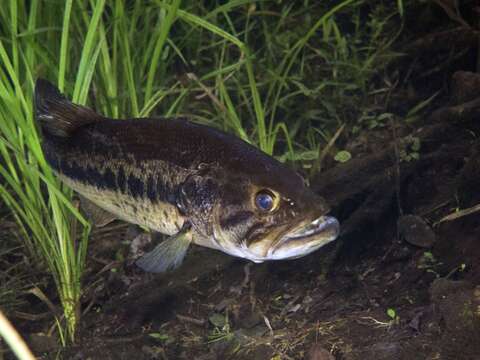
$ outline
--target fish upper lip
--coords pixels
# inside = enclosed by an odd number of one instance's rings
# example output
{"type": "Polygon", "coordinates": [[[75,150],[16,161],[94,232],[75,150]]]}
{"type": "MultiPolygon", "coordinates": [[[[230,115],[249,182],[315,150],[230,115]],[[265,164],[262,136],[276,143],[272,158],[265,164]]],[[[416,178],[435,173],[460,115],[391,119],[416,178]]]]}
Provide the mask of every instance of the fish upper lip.
{"type": "Polygon", "coordinates": [[[335,217],[323,215],[304,225],[300,226],[293,230],[289,231],[283,235],[281,239],[272,250],[274,251],[289,241],[295,241],[304,240],[308,239],[325,232],[331,233],[330,237],[335,238],[339,235],[340,230],[340,226],[339,222],[335,217]]]}
{"type": "Polygon", "coordinates": [[[329,230],[334,229],[336,233],[338,233],[339,227],[339,223],[337,219],[333,217],[329,216],[320,216],[311,222],[297,229],[292,232],[285,234],[284,237],[291,239],[297,239],[309,237],[320,233],[329,230]]]}

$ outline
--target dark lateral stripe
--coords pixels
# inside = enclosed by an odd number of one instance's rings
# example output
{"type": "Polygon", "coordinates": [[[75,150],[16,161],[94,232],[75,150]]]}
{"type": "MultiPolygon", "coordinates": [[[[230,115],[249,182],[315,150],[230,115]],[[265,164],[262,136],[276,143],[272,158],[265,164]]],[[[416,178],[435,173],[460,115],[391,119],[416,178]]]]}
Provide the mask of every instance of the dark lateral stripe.
{"type": "Polygon", "coordinates": [[[153,175],[149,175],[146,182],[132,174],[127,172],[123,166],[118,167],[116,171],[107,167],[102,171],[91,164],[85,166],[80,165],[76,160],[64,161],[54,154],[46,152],[46,156],[47,160],[53,169],[67,177],[79,182],[94,186],[100,189],[106,189],[114,191],[119,191],[135,198],[147,198],[153,202],[158,201],[162,201],[176,204],[176,198],[175,193],[165,186],[159,183],[159,179],[153,175]]]}
{"type": "Polygon", "coordinates": [[[149,176],[147,180],[147,190],[146,194],[148,198],[152,201],[153,201],[156,199],[157,195],[156,182],[153,176],[149,176]]]}
{"type": "Polygon", "coordinates": [[[177,205],[177,194],[176,189],[166,176],[161,173],[170,174],[168,170],[163,172],[161,167],[157,166],[156,173],[146,173],[146,170],[137,168],[134,172],[144,175],[141,179],[132,174],[131,165],[126,162],[122,165],[113,167],[108,167],[108,158],[105,158],[105,164],[101,164],[102,168],[96,166],[89,158],[88,153],[81,155],[81,162],[77,160],[80,155],[70,154],[66,157],[61,156],[58,154],[66,149],[61,145],[55,145],[46,140],[42,145],[44,152],[47,161],[54,170],[73,180],[96,187],[99,189],[106,189],[114,191],[118,191],[136,198],[147,198],[153,202],[159,201],[163,202],[167,202],[173,205],[177,205]],[[68,161],[64,159],[68,157],[68,161]]]}
{"type": "Polygon", "coordinates": [[[121,166],[118,170],[117,175],[117,189],[121,192],[125,193],[126,191],[126,175],[124,170],[121,166]]]}
{"type": "Polygon", "coordinates": [[[60,166],[58,170],[65,176],[72,179],[101,189],[116,190],[117,188],[115,174],[109,169],[103,173],[99,171],[99,170],[92,166],[82,167],[77,162],[73,161],[71,162],[61,162],[60,166]]]}
{"type": "Polygon", "coordinates": [[[127,192],[134,197],[144,197],[145,193],[144,192],[144,183],[137,177],[132,174],[131,173],[128,177],[127,186],[127,192]]]}

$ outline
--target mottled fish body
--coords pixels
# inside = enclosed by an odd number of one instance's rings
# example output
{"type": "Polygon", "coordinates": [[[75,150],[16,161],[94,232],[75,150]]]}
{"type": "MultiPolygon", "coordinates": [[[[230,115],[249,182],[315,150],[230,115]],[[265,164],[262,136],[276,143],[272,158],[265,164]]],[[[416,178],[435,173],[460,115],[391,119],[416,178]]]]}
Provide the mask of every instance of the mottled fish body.
{"type": "Polygon", "coordinates": [[[306,188],[300,176],[286,166],[236,137],[212,128],[190,122],[184,119],[139,119],[117,120],[106,118],[85,107],[71,103],[52,85],[44,80],[37,80],[35,96],[36,114],[43,136],[42,146],[48,163],[66,184],[104,210],[123,220],[143,226],[172,237],[138,262],[141,267],[149,271],[162,271],[179,265],[191,242],[216,249],[257,262],[272,259],[294,258],[306,255],[334,239],[338,234],[339,226],[335,219],[324,216],[329,208],[322,199],[306,188]]]}

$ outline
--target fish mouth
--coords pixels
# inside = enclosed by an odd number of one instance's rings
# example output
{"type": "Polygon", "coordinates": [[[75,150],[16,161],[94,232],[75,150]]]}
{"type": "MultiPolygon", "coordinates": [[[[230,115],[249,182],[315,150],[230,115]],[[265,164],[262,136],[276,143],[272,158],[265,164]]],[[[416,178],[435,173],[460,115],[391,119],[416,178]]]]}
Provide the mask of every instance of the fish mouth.
{"type": "Polygon", "coordinates": [[[336,239],[340,231],[340,225],[338,220],[331,216],[321,216],[306,224],[304,223],[283,235],[275,246],[268,250],[267,258],[274,260],[299,258],[308,254],[336,239]]]}

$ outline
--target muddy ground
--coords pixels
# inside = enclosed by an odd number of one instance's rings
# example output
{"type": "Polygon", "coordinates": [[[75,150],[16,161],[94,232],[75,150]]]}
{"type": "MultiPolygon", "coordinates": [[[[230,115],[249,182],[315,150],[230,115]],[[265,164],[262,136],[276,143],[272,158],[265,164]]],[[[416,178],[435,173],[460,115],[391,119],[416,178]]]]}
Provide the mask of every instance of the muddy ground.
{"type": "MultiPolygon", "coordinates": [[[[479,32],[460,28],[431,34],[402,46],[408,56],[392,66],[400,68],[396,76],[403,81],[390,95],[389,110],[397,120],[359,136],[347,136],[339,146],[349,150],[355,157],[344,165],[326,161],[325,171],[311,180],[311,186],[332,204],[333,212],[342,222],[343,234],[337,241],[302,259],[258,264],[232,258],[212,250],[194,247],[179,270],[163,275],[145,274],[129,262],[128,255],[134,227],[118,222],[95,231],[91,240],[83,303],[83,316],[76,344],[64,350],[58,348],[51,314],[45,303],[32,296],[12,317],[37,355],[45,359],[277,359],[344,360],[379,359],[480,359],[480,211],[475,211],[480,203],[480,78],[475,72],[479,32]],[[413,124],[399,120],[416,104],[440,90],[439,95],[413,124]],[[452,45],[445,47],[446,39],[457,42],[459,56],[451,57],[452,45]],[[45,315],[26,320],[25,313],[45,315]]],[[[47,294],[54,297],[53,287],[47,294]]]]}

